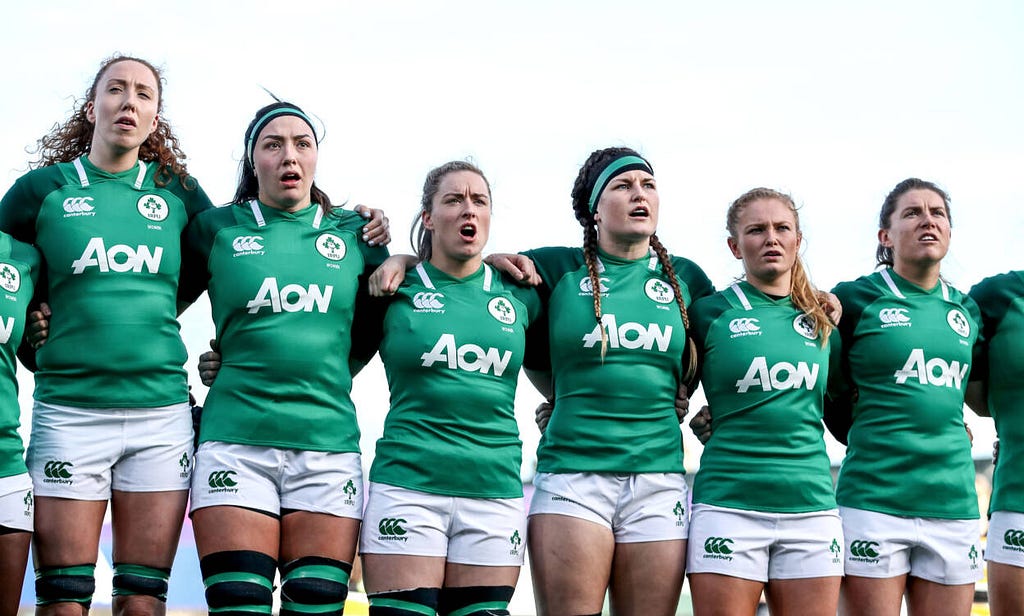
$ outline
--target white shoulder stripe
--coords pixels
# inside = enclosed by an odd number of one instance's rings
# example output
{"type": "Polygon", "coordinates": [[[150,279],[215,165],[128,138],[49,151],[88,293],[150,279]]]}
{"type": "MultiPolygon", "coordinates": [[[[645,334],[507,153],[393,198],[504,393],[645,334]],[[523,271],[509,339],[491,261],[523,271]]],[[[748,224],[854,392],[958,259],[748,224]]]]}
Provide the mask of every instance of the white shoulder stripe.
{"type": "Polygon", "coordinates": [[[897,297],[901,299],[906,299],[905,297],[896,285],[890,274],[888,269],[880,269],[880,274],[892,293],[897,297]]]}
{"type": "Polygon", "coordinates": [[[484,270],[484,275],[483,290],[488,292],[491,290],[493,273],[490,267],[485,263],[483,264],[484,270]]]}
{"type": "Polygon", "coordinates": [[[738,284],[734,282],[730,285],[730,289],[734,292],[741,303],[744,307],[744,309],[748,311],[752,310],[752,306],[749,300],[738,284]]]}
{"type": "Polygon", "coordinates": [[[265,219],[263,215],[257,200],[253,199],[255,200],[251,200],[249,204],[255,218],[258,227],[262,227],[266,225],[265,219]]]}
{"type": "Polygon", "coordinates": [[[950,301],[950,294],[948,285],[940,279],[939,282],[941,286],[943,297],[945,301],[950,301]]]}
{"type": "Polygon", "coordinates": [[[416,264],[415,271],[419,276],[423,285],[427,288],[432,290],[436,290],[425,269],[423,266],[422,262],[416,264]]]}
{"type": "Polygon", "coordinates": [[[314,229],[319,229],[320,227],[323,216],[323,209],[320,205],[316,205],[316,211],[312,225],[314,229]]]}
{"type": "Polygon", "coordinates": [[[143,161],[139,160],[138,163],[139,168],[136,180],[134,186],[136,190],[141,190],[144,179],[146,174],[147,168],[143,161]]]}
{"type": "Polygon", "coordinates": [[[83,165],[81,161],[81,157],[74,159],[73,163],[79,178],[80,183],[82,188],[85,188],[89,186],[89,182],[83,165]]]}

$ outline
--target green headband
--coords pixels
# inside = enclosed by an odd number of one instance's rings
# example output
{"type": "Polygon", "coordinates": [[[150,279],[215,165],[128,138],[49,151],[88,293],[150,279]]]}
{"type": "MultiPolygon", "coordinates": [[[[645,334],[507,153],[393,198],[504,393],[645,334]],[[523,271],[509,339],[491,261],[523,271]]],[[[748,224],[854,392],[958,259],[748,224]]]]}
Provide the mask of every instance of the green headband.
{"type": "Polygon", "coordinates": [[[589,211],[594,214],[600,196],[607,184],[617,175],[623,172],[633,170],[643,170],[653,175],[653,170],[647,161],[639,156],[632,155],[628,155],[617,159],[613,159],[604,169],[598,177],[593,186],[589,201],[589,211]]]}
{"type": "Polygon", "coordinates": [[[273,108],[252,124],[251,131],[248,136],[246,146],[246,155],[251,165],[254,165],[253,153],[255,142],[261,131],[270,120],[276,117],[284,115],[289,115],[298,117],[307,123],[312,131],[316,140],[316,132],[310,119],[303,111],[295,107],[287,106],[273,108]]]}

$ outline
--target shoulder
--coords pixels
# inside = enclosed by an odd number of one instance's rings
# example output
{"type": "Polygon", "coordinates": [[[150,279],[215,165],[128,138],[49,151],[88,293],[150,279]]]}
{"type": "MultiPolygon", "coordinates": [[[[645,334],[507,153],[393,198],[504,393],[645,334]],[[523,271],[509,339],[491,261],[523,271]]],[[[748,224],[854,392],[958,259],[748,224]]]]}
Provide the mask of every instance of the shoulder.
{"type": "Polygon", "coordinates": [[[994,302],[1011,300],[1024,295],[1024,272],[1018,271],[1013,271],[988,277],[975,284],[969,291],[969,295],[980,305],[984,305],[994,302]]]}
{"type": "Polygon", "coordinates": [[[519,284],[512,278],[505,273],[501,271],[499,280],[504,292],[521,303],[527,308],[531,322],[536,319],[540,312],[542,306],[539,294],[535,286],[526,286],[519,284]]]}
{"type": "Polygon", "coordinates": [[[731,305],[723,291],[699,298],[689,307],[689,313],[694,330],[703,331],[707,330],[716,319],[731,308],[731,305]]]}
{"type": "Polygon", "coordinates": [[[174,176],[168,184],[162,188],[169,191],[182,201],[191,217],[214,206],[208,196],[197,180],[192,176],[187,176],[183,179],[178,176],[174,176]]]}
{"type": "Polygon", "coordinates": [[[532,259],[539,266],[550,267],[556,267],[576,269],[584,264],[583,252],[581,248],[575,247],[544,247],[525,251],[522,254],[532,259]]]}
{"type": "Polygon", "coordinates": [[[691,294],[693,300],[708,296],[714,293],[714,287],[707,275],[696,263],[689,259],[673,255],[671,258],[672,265],[678,278],[687,285],[691,294]]]}
{"type": "Polygon", "coordinates": [[[882,288],[877,284],[878,272],[863,276],[851,281],[841,282],[834,287],[832,291],[839,299],[843,305],[844,313],[849,309],[858,306],[862,307],[873,301],[882,294],[882,288]]]}

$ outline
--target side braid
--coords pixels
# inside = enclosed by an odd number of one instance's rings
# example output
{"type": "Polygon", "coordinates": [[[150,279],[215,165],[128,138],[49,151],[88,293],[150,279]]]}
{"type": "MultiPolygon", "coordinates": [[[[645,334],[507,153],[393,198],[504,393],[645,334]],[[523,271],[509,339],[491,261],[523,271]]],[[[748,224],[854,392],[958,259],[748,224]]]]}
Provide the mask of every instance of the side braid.
{"type": "Polygon", "coordinates": [[[608,340],[607,332],[602,323],[601,292],[601,284],[598,270],[597,245],[597,232],[595,227],[587,225],[584,229],[584,242],[583,247],[584,257],[592,289],[593,304],[596,323],[601,335],[601,357],[603,362],[606,355],[608,340]]]}
{"type": "Polygon", "coordinates": [[[688,384],[696,374],[697,366],[697,354],[695,344],[690,333],[690,324],[684,298],[669,254],[655,233],[650,238],[650,244],[655,252],[662,267],[662,275],[671,286],[675,294],[676,301],[686,334],[686,355],[683,381],[688,384]]]}

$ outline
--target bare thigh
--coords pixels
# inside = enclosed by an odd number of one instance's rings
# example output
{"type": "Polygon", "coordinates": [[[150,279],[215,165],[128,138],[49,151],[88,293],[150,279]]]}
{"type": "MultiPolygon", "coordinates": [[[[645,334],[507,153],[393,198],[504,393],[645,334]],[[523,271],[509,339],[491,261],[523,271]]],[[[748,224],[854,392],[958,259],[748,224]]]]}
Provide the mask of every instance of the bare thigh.
{"type": "Polygon", "coordinates": [[[364,584],[367,594],[419,588],[439,588],[444,584],[446,560],[442,557],[412,556],[389,554],[361,554],[364,584]]]}
{"type": "Polygon", "coordinates": [[[989,602],[992,616],[1018,616],[1024,613],[1024,568],[1002,563],[988,562],[988,584],[989,602]]]}
{"type": "Polygon", "coordinates": [[[0,535],[0,616],[14,616],[18,611],[31,538],[31,532],[13,532],[0,535]]]}
{"type": "Polygon", "coordinates": [[[775,616],[834,616],[838,608],[840,585],[843,577],[837,576],[776,580],[770,580],[767,586],[766,595],[771,614],[775,616]]]}
{"type": "Polygon", "coordinates": [[[528,526],[528,544],[537,609],[540,615],[593,614],[602,611],[605,592],[608,586],[616,547],[611,529],[586,520],[557,514],[539,514],[530,516],[528,526]]]}
{"type": "Polygon", "coordinates": [[[946,585],[910,576],[907,583],[907,603],[909,616],[966,616],[970,614],[973,602],[975,584],[946,585]]]}
{"type": "MultiPolygon", "coordinates": [[[[33,555],[36,567],[48,567],[70,565],[93,564],[97,559],[100,533],[108,501],[88,501],[37,496],[34,503],[33,555]]],[[[77,616],[86,614],[85,608],[76,603],[66,602],[39,607],[35,612],[40,616],[77,616]]]]}
{"type": "Polygon", "coordinates": [[[235,506],[211,506],[196,510],[193,514],[193,528],[200,559],[217,552],[242,550],[256,551],[278,560],[280,540],[280,521],[274,517],[265,514],[235,506]]]}
{"type": "Polygon", "coordinates": [[[351,564],[354,559],[355,549],[361,522],[357,519],[304,511],[296,511],[284,515],[281,520],[280,560],[282,564],[306,556],[319,556],[329,558],[351,564]]]}
{"type": "Polygon", "coordinates": [[[888,578],[870,578],[858,576],[847,576],[843,578],[840,591],[840,616],[899,616],[900,612],[902,599],[907,583],[907,574],[888,578]]]}
{"type": "Polygon", "coordinates": [[[753,616],[756,612],[760,597],[765,586],[762,582],[713,573],[697,573],[690,575],[690,588],[695,616],[753,616]]]}
{"type": "Polygon", "coordinates": [[[668,540],[662,541],[631,543],[619,543],[615,545],[610,590],[610,601],[612,613],[617,616],[671,616],[676,613],[685,572],[686,540],[668,540]]]}

